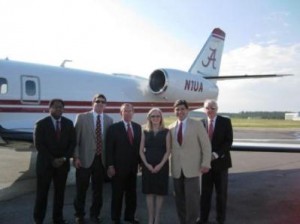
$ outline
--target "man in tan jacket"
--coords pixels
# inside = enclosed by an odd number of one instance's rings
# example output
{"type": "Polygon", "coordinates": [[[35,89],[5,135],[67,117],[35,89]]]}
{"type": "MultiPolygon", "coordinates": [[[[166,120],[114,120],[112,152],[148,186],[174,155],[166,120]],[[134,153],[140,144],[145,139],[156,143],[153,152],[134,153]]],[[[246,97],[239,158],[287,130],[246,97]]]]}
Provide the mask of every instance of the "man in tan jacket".
{"type": "Polygon", "coordinates": [[[171,169],[174,182],[175,199],[178,216],[181,224],[195,224],[199,215],[199,199],[200,195],[199,178],[199,173],[206,173],[210,170],[211,154],[211,144],[207,133],[201,121],[198,121],[188,118],[188,103],[184,100],[177,100],[174,104],[174,110],[177,120],[169,126],[172,140],[171,149],[171,169]]]}

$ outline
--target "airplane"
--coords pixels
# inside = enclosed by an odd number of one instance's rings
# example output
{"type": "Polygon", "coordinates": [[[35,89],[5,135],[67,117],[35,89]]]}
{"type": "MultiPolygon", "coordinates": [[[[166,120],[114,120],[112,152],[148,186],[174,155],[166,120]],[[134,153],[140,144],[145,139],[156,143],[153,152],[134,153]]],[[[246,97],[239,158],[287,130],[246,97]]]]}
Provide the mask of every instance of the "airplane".
{"type": "Polygon", "coordinates": [[[164,68],[155,69],[150,75],[149,79],[126,74],[106,74],[64,67],[64,61],[61,66],[52,66],[7,60],[0,60],[0,135],[3,139],[32,140],[33,127],[35,122],[45,116],[48,111],[49,100],[56,98],[62,98],[65,102],[64,116],[74,120],[77,114],[91,110],[92,98],[97,93],[102,93],[107,97],[108,101],[105,111],[112,116],[115,121],[120,119],[119,111],[121,105],[125,102],[133,104],[135,109],[135,122],[146,123],[146,114],[153,107],[160,107],[165,115],[173,114],[173,103],[178,99],[188,100],[191,111],[203,107],[203,102],[207,99],[217,99],[219,90],[216,82],[222,80],[248,78],[257,78],[280,77],[288,74],[245,75],[235,76],[219,76],[219,73],[225,38],[225,32],[219,28],[214,28],[203,47],[187,72],[174,69],[164,68]]]}

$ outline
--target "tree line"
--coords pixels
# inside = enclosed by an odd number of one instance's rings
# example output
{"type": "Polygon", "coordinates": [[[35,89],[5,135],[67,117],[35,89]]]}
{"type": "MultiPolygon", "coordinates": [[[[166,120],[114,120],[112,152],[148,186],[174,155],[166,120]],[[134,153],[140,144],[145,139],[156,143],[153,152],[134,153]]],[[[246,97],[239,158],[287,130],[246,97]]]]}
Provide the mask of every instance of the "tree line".
{"type": "Polygon", "coordinates": [[[224,116],[227,116],[231,118],[238,118],[247,119],[251,118],[260,119],[273,119],[284,120],[285,118],[285,113],[289,113],[287,112],[281,112],[275,111],[271,112],[261,111],[241,111],[243,112],[235,113],[220,113],[224,116]]]}

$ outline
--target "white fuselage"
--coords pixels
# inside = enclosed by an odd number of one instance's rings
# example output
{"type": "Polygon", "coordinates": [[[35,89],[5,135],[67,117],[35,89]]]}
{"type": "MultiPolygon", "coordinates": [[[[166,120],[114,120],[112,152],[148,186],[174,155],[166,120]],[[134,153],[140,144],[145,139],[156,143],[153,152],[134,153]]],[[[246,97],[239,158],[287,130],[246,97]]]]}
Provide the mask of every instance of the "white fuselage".
{"type": "Polygon", "coordinates": [[[106,74],[66,68],[33,64],[6,60],[0,60],[0,125],[7,129],[16,129],[21,130],[32,129],[36,121],[48,114],[48,101],[54,98],[59,98],[65,100],[65,107],[64,116],[71,118],[74,122],[76,114],[91,110],[93,96],[98,93],[102,93],[106,96],[108,103],[106,109],[106,113],[110,114],[116,122],[120,119],[119,111],[121,104],[126,102],[133,103],[135,110],[134,120],[140,123],[146,123],[146,113],[153,107],[160,107],[165,114],[173,114],[173,104],[176,99],[184,99],[188,101],[191,110],[199,108],[203,105],[203,101],[208,98],[217,98],[218,92],[218,88],[214,83],[195,75],[184,76],[175,75],[168,82],[169,85],[164,93],[158,94],[154,94],[149,87],[149,80],[145,78],[130,75],[118,74],[106,74]],[[172,91],[171,94],[165,95],[166,91],[172,91]],[[201,82],[201,92],[199,88],[201,82]],[[195,81],[190,79],[194,77],[195,81]],[[190,83],[189,89],[187,83],[190,83]]]}

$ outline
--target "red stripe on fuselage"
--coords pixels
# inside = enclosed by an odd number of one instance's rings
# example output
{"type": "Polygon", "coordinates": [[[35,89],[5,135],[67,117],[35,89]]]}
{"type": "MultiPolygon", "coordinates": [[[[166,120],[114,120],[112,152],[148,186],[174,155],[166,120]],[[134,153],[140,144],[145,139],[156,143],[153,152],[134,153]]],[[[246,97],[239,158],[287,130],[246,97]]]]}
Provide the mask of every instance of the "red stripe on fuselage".
{"type": "MultiPolygon", "coordinates": [[[[41,101],[38,103],[30,102],[23,102],[16,100],[0,100],[0,112],[23,113],[43,113],[48,112],[48,107],[49,101],[41,101]]],[[[147,113],[150,109],[154,107],[158,107],[164,112],[174,112],[173,106],[174,102],[128,102],[134,106],[135,113],[147,113]]],[[[64,113],[80,113],[85,112],[91,110],[92,103],[88,101],[65,101],[65,106],[64,113]]],[[[121,105],[125,102],[108,102],[105,111],[108,113],[119,113],[121,105]]],[[[189,103],[190,110],[198,109],[203,106],[203,103],[198,102],[194,103],[189,103]]]]}

